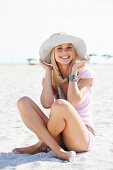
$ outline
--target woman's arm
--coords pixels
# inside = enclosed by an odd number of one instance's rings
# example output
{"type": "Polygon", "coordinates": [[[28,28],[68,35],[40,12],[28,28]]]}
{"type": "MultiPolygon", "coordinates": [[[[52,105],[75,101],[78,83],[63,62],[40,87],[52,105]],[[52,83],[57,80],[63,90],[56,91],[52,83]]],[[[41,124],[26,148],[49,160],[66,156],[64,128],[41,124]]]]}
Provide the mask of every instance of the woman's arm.
{"type": "Polygon", "coordinates": [[[82,98],[86,95],[88,88],[90,88],[92,84],[93,80],[92,78],[87,78],[89,79],[80,79],[78,83],[76,82],[69,82],[68,91],[67,96],[67,100],[73,105],[75,105],[80,102],[82,98]]]}
{"type": "Polygon", "coordinates": [[[43,87],[42,92],[40,98],[41,103],[44,108],[50,108],[54,101],[54,95],[51,83],[51,77],[52,67],[50,65],[46,65],[43,61],[40,61],[41,66],[45,69],[45,78],[43,82],[43,87]]]}
{"type": "MultiPolygon", "coordinates": [[[[91,87],[93,82],[93,78],[88,78],[86,79],[80,79],[79,82],[74,81],[73,83],[73,81],[69,81],[69,83],[67,95],[67,99],[70,103],[74,105],[80,102],[83,97],[84,97],[88,90],[88,88],[90,88],[91,87]]],[[[73,65],[71,75],[73,75],[77,76],[78,71],[84,67],[86,62],[89,60],[87,59],[77,62],[73,65]]]]}
{"type": "Polygon", "coordinates": [[[54,101],[54,95],[51,83],[51,76],[50,72],[46,72],[45,74],[45,78],[43,83],[43,87],[40,99],[41,103],[42,104],[44,108],[50,108],[54,101]]]}

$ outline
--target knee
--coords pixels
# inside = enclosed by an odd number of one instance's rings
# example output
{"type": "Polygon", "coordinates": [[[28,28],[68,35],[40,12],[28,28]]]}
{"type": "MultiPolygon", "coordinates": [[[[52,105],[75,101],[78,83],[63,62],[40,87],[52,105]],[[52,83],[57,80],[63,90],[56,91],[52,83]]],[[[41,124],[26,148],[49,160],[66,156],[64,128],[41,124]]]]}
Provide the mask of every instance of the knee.
{"type": "Polygon", "coordinates": [[[22,97],[17,101],[17,107],[20,108],[24,107],[26,105],[30,102],[30,98],[26,96],[22,97]]]}
{"type": "Polygon", "coordinates": [[[67,101],[63,99],[60,99],[56,100],[53,104],[51,108],[51,112],[54,112],[54,114],[57,110],[57,112],[63,110],[67,109],[69,105],[69,101],[68,103],[67,101]]]}

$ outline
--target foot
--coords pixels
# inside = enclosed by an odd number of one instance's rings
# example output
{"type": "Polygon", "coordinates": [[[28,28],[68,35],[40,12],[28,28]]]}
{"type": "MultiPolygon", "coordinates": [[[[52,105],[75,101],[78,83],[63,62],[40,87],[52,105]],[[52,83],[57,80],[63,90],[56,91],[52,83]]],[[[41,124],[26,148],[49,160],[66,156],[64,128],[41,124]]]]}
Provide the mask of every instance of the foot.
{"type": "Polygon", "coordinates": [[[39,142],[31,146],[26,147],[18,148],[13,149],[13,152],[17,154],[35,154],[41,152],[47,152],[47,145],[46,145],[41,141],[39,141],[39,142]]]}
{"type": "Polygon", "coordinates": [[[70,162],[74,162],[76,159],[76,152],[74,151],[65,151],[62,149],[59,150],[61,151],[57,154],[55,155],[58,156],[60,159],[67,160],[70,162]]]}
{"type": "Polygon", "coordinates": [[[70,151],[69,154],[69,161],[71,162],[75,162],[76,158],[76,152],[74,151],[70,151]]]}

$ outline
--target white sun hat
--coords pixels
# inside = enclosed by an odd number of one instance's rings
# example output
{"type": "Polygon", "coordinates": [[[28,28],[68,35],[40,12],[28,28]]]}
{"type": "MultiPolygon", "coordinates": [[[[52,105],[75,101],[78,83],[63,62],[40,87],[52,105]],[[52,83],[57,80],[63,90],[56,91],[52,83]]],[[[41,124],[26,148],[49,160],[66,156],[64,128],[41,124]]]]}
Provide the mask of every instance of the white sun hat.
{"type": "Polygon", "coordinates": [[[84,40],[81,39],[81,38],[74,36],[63,33],[56,33],[51,36],[51,37],[44,41],[40,47],[39,51],[40,59],[49,64],[51,63],[50,53],[53,48],[59,45],[67,43],[71,43],[74,47],[79,57],[83,59],[84,58],[86,58],[87,48],[85,43],[84,40]]]}

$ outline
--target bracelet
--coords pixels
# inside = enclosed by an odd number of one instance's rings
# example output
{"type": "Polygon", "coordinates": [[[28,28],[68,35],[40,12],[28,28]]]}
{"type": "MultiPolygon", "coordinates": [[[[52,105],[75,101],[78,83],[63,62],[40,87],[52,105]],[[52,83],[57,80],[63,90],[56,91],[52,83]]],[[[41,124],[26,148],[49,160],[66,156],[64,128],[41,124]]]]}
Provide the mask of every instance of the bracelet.
{"type": "Polygon", "coordinates": [[[68,78],[69,82],[78,82],[78,76],[74,75],[70,75],[68,78]]]}

